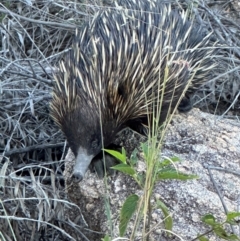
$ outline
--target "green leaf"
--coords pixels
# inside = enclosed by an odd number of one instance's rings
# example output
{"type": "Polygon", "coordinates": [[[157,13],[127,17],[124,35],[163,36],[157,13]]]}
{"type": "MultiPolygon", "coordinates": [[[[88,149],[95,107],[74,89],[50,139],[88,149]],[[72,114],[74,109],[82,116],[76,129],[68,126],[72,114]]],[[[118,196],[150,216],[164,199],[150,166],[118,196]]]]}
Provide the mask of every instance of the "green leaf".
{"type": "Polygon", "coordinates": [[[201,241],[209,241],[209,239],[204,236],[202,236],[197,238],[201,241]]]}
{"type": "Polygon", "coordinates": [[[227,214],[227,218],[226,222],[232,224],[236,224],[236,221],[233,219],[240,216],[240,212],[230,212],[227,214]]]}
{"type": "Polygon", "coordinates": [[[173,157],[171,158],[162,160],[159,164],[159,168],[163,168],[168,166],[172,166],[173,163],[180,162],[181,160],[181,159],[177,157],[173,157]]]}
{"type": "Polygon", "coordinates": [[[170,158],[173,163],[180,162],[181,162],[181,159],[178,157],[174,156],[170,158]]]}
{"type": "Polygon", "coordinates": [[[170,230],[172,230],[173,224],[173,220],[166,205],[161,201],[159,200],[157,200],[157,206],[161,209],[163,213],[165,218],[164,217],[165,229],[170,230]]]}
{"type": "Polygon", "coordinates": [[[143,152],[144,156],[145,161],[148,157],[149,153],[149,147],[147,142],[143,143],[141,143],[141,148],[143,152]]]}
{"type": "Polygon", "coordinates": [[[144,184],[146,177],[145,173],[137,173],[136,179],[138,180],[141,185],[139,186],[143,187],[144,185],[144,184]]]}
{"type": "Polygon", "coordinates": [[[129,162],[130,162],[131,166],[134,166],[137,162],[138,161],[137,154],[138,153],[137,149],[134,149],[134,150],[131,155],[129,162]]]}
{"type": "Polygon", "coordinates": [[[127,160],[127,156],[126,151],[124,147],[122,147],[122,153],[126,158],[127,160]]]}
{"type": "Polygon", "coordinates": [[[215,233],[218,237],[223,238],[225,240],[239,240],[237,236],[232,234],[228,235],[227,233],[222,226],[223,225],[216,225],[213,229],[215,233]]]}
{"type": "Polygon", "coordinates": [[[130,219],[134,213],[136,211],[139,199],[139,197],[135,194],[133,194],[128,197],[124,203],[121,210],[120,217],[119,232],[121,237],[123,236],[125,232],[130,219]]]}
{"type": "Polygon", "coordinates": [[[223,239],[228,240],[235,241],[239,241],[240,240],[239,237],[235,236],[237,235],[231,234],[226,237],[223,237],[223,239]]]}
{"type": "Polygon", "coordinates": [[[212,214],[206,214],[206,215],[202,217],[202,221],[207,224],[213,227],[217,224],[215,218],[212,214]]]}
{"type": "Polygon", "coordinates": [[[116,165],[110,168],[113,168],[111,169],[117,170],[126,174],[131,175],[129,176],[134,176],[136,173],[134,169],[127,164],[122,164],[124,163],[116,165]]]}
{"type": "Polygon", "coordinates": [[[164,168],[166,169],[161,169],[157,175],[157,180],[167,179],[171,179],[184,180],[182,181],[188,180],[195,179],[199,177],[196,175],[191,174],[187,174],[180,172],[173,168],[164,168]]]}
{"type": "Polygon", "coordinates": [[[122,153],[119,152],[115,150],[104,149],[104,151],[115,157],[117,159],[121,161],[121,162],[126,164],[126,158],[127,160],[126,156],[126,153],[124,149],[122,149],[122,153]]]}

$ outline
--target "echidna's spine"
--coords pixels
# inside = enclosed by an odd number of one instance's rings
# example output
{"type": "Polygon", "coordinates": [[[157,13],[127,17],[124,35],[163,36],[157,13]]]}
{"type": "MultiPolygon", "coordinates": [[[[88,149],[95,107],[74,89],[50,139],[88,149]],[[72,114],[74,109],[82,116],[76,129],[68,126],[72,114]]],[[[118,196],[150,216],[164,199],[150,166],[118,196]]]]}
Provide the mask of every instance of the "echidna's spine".
{"type": "Polygon", "coordinates": [[[73,45],[66,57],[59,67],[59,71],[55,76],[56,85],[53,92],[53,99],[51,105],[52,117],[66,135],[70,146],[77,157],[76,175],[83,176],[90,159],[99,153],[103,145],[107,145],[112,142],[115,134],[120,130],[136,120],[140,122],[153,112],[155,107],[161,106],[161,123],[165,120],[169,109],[175,108],[184,94],[187,88],[194,89],[198,87],[208,80],[209,71],[216,66],[213,60],[216,50],[216,42],[212,39],[211,34],[206,32],[191,19],[186,11],[172,8],[171,4],[164,4],[159,0],[120,0],[115,3],[115,7],[99,11],[94,18],[81,29],[77,30],[73,45]],[[104,143],[99,144],[102,133],[104,137],[104,143]]]}

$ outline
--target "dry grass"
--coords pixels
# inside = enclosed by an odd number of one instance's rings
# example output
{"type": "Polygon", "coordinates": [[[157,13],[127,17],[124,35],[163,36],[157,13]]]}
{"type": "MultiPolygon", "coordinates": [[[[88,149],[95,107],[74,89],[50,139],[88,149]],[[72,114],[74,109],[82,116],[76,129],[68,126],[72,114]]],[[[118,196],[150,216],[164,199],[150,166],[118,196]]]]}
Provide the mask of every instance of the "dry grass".
{"type": "MultiPolygon", "coordinates": [[[[62,185],[62,176],[61,159],[65,152],[64,138],[49,116],[48,104],[51,97],[52,81],[52,74],[56,65],[70,46],[75,28],[82,25],[84,21],[90,19],[97,10],[104,5],[100,0],[78,1],[20,1],[5,0],[0,2],[0,158],[0,199],[1,203],[0,226],[0,240],[39,240],[43,238],[51,240],[74,240],[71,236],[81,236],[81,230],[86,226],[81,216],[80,209],[75,206],[76,216],[82,220],[82,227],[74,226],[74,220],[69,220],[67,214],[73,205],[67,201],[62,185]]],[[[207,104],[213,112],[218,105],[222,113],[230,108],[234,116],[234,110],[239,110],[240,69],[239,65],[240,61],[240,13],[236,0],[214,4],[210,2],[209,5],[202,3],[196,6],[194,13],[197,21],[213,31],[224,47],[221,51],[220,67],[218,77],[214,79],[194,96],[195,100],[202,100],[201,105],[207,104]],[[223,111],[222,106],[226,107],[223,111]]],[[[191,7],[187,0],[181,7],[191,7]]]]}

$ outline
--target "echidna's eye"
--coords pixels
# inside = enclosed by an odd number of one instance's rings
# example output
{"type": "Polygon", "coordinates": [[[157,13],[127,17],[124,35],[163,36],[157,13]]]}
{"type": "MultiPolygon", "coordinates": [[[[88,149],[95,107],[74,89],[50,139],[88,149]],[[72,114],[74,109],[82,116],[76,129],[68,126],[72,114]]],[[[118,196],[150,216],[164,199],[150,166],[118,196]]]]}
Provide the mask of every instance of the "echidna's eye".
{"type": "Polygon", "coordinates": [[[124,87],[120,85],[118,88],[118,95],[123,96],[124,94],[124,87]]]}

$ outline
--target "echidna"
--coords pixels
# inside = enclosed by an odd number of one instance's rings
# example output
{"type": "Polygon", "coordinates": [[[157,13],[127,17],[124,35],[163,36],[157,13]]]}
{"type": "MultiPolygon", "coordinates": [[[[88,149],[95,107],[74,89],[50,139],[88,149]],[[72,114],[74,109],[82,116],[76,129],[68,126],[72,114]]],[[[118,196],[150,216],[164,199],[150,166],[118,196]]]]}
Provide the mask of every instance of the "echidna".
{"type": "Polygon", "coordinates": [[[141,124],[147,124],[148,116],[153,112],[153,108],[161,106],[160,124],[165,121],[168,111],[176,107],[183,96],[187,87],[191,90],[196,89],[209,79],[209,72],[215,65],[213,59],[216,49],[216,41],[200,26],[196,24],[186,11],[175,9],[169,4],[163,3],[159,0],[122,0],[117,2],[115,8],[104,9],[99,11],[94,18],[81,29],[76,31],[74,42],[64,61],[60,63],[60,70],[55,76],[56,83],[51,104],[51,114],[54,120],[59,126],[65,135],[72,150],[76,157],[76,163],[73,174],[75,181],[81,181],[93,158],[101,152],[103,147],[107,147],[113,142],[115,135],[125,127],[129,127],[139,132],[143,129],[141,124]]]}

